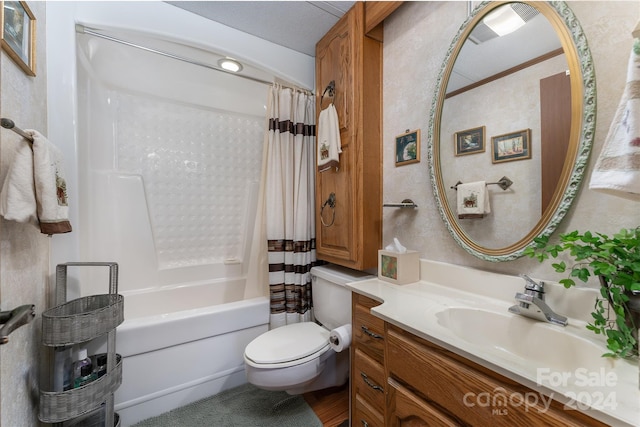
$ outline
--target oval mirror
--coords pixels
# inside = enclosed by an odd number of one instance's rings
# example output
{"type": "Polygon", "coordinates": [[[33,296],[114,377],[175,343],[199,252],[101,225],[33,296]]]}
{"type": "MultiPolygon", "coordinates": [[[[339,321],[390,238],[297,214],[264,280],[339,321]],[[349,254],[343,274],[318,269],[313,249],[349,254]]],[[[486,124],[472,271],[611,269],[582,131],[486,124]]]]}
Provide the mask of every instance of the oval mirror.
{"type": "Polygon", "coordinates": [[[465,250],[479,258],[489,261],[508,261],[520,257],[536,236],[550,235],[568,211],[579,187],[590,151],[595,127],[595,77],[590,53],[579,22],[564,2],[524,2],[486,2],[479,5],[468,17],[451,44],[439,75],[431,112],[428,144],[429,168],[437,206],[450,233],[465,250]],[[485,194],[489,209],[477,201],[471,184],[479,184],[485,194]],[[509,17],[518,22],[508,31],[496,26],[509,17]]]}

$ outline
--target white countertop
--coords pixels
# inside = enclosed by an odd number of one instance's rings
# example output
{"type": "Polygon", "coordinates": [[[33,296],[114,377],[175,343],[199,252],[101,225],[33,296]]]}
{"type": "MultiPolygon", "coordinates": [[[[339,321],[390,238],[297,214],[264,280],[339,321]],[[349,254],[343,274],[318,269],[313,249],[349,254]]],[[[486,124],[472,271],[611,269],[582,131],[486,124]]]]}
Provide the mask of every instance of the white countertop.
{"type": "MultiPolygon", "coordinates": [[[[392,324],[488,368],[577,410],[581,410],[592,417],[613,426],[640,426],[640,371],[637,361],[592,357],[588,367],[563,364],[563,368],[548,368],[545,363],[530,359],[496,346],[475,342],[464,338],[450,328],[443,326],[442,311],[452,307],[494,312],[510,316],[519,316],[508,312],[508,308],[514,303],[512,290],[522,291],[524,282],[520,278],[481,271],[468,268],[421,260],[421,277],[429,279],[405,285],[397,285],[382,281],[377,278],[346,284],[350,290],[382,302],[382,304],[371,309],[372,314],[392,324]],[[469,287],[468,279],[487,281],[492,285],[469,287]],[[470,289],[485,289],[490,296],[469,292],[470,289]]],[[[607,351],[604,341],[599,341],[596,335],[585,328],[586,321],[569,316],[569,324],[566,328],[526,318],[536,328],[553,328],[556,335],[559,331],[577,336],[602,347],[602,354],[607,351]]],[[[575,298],[583,300],[570,305],[583,307],[585,302],[593,301],[580,294],[575,298]]],[[[556,348],[548,348],[550,360],[554,360],[556,348]]],[[[551,308],[556,308],[547,297],[547,301],[551,308]]],[[[567,315],[567,311],[557,311],[561,314],[567,315]]],[[[559,299],[557,305],[564,308],[559,299]]],[[[561,293],[555,290],[556,297],[561,293]]],[[[572,355],[567,362],[574,360],[572,355]]]]}

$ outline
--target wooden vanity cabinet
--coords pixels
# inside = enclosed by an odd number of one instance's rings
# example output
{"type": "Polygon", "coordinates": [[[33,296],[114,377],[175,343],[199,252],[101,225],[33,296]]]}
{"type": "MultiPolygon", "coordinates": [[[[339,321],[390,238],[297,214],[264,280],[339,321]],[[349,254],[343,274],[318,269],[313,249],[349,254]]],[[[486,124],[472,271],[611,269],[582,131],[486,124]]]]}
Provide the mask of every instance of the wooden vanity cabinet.
{"type": "Polygon", "coordinates": [[[370,308],[380,304],[379,302],[353,292],[352,305],[352,314],[353,318],[352,327],[351,364],[351,397],[352,409],[351,414],[352,426],[384,427],[385,423],[385,414],[387,379],[384,366],[384,356],[385,342],[384,321],[370,314],[370,308]]]}
{"type": "Polygon", "coordinates": [[[380,40],[365,35],[365,2],[357,2],[316,45],[316,73],[317,115],[332,102],[337,110],[342,150],[340,157],[339,168],[316,173],[316,242],[317,258],[358,270],[373,268],[377,265],[377,251],[381,247],[382,225],[382,154],[381,139],[382,117],[382,44],[380,40]],[[335,88],[333,97],[325,90],[333,80],[335,88]],[[335,202],[333,207],[327,202],[333,193],[335,202]]]}
{"type": "Polygon", "coordinates": [[[386,371],[391,388],[387,396],[387,423],[391,426],[409,425],[414,426],[466,426],[483,427],[544,426],[581,427],[606,425],[577,411],[565,410],[559,402],[553,400],[548,408],[542,403],[550,400],[531,389],[388,323],[386,333],[386,371]]]}
{"type": "Polygon", "coordinates": [[[605,427],[606,425],[578,411],[564,409],[562,404],[554,400],[547,408],[544,403],[550,399],[542,396],[534,390],[389,323],[372,314],[370,310],[381,302],[357,293],[352,293],[351,397],[351,427],[417,427],[421,426],[436,427],[510,427],[517,426],[538,427],[547,426],[570,427],[605,427]],[[527,399],[528,405],[523,404],[522,399],[527,399]]]}

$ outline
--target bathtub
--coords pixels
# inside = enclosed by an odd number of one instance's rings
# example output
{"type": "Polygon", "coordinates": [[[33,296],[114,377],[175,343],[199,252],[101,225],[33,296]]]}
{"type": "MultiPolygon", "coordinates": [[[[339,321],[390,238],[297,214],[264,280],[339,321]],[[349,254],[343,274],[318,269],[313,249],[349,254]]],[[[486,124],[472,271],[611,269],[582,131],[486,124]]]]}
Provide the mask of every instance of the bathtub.
{"type": "Polygon", "coordinates": [[[218,393],[246,382],[243,360],[244,347],[253,339],[268,330],[269,314],[269,299],[264,297],[243,300],[243,279],[236,279],[162,288],[154,291],[125,294],[125,321],[117,328],[116,341],[117,352],[123,357],[123,381],[115,396],[115,408],[125,426],[218,393]]]}

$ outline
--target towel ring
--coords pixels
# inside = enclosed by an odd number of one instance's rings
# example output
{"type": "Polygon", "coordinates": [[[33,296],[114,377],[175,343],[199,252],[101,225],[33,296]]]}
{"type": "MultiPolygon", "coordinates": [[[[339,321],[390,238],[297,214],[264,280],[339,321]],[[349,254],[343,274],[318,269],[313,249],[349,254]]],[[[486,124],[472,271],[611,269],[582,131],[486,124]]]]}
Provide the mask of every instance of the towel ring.
{"type": "Polygon", "coordinates": [[[321,222],[323,226],[328,227],[332,226],[335,220],[335,204],[336,198],[335,193],[331,192],[328,198],[323,204],[321,208],[320,216],[321,222]],[[329,224],[325,223],[323,216],[323,212],[325,208],[328,204],[331,209],[332,209],[332,218],[330,223],[329,224]]]}
{"type": "Polygon", "coordinates": [[[320,105],[322,105],[323,99],[328,90],[328,95],[331,99],[332,104],[335,94],[335,82],[333,79],[324,90],[321,96],[321,100],[320,105]]]}

